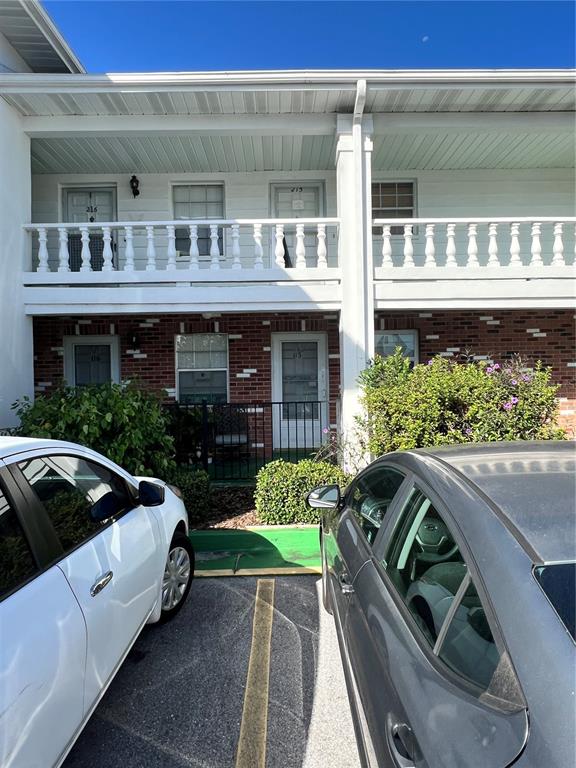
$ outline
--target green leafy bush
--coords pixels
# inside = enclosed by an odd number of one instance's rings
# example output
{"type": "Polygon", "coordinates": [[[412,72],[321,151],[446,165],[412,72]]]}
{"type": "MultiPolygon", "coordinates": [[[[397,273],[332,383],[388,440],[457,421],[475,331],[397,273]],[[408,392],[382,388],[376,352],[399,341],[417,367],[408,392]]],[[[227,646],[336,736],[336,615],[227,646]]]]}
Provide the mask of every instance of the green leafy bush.
{"type": "Polygon", "coordinates": [[[320,485],[337,483],[344,487],[349,478],[339,467],[327,462],[319,462],[307,459],[294,463],[278,460],[269,463],[260,470],[256,479],[255,504],[260,522],[270,524],[317,523],[320,517],[319,511],[308,508],[305,502],[306,497],[311,490],[320,485]]]}
{"type": "Polygon", "coordinates": [[[24,436],[55,439],[77,442],[101,453],[133,474],[139,475],[146,474],[162,478],[175,467],[173,458],[174,450],[173,438],[167,433],[167,418],[158,395],[131,385],[110,384],[98,386],[76,388],[62,387],[47,395],[37,397],[33,403],[26,397],[13,405],[21,421],[20,434],[24,436]]]}
{"type": "Polygon", "coordinates": [[[411,369],[409,360],[403,357],[399,348],[394,355],[384,358],[377,356],[372,365],[361,375],[362,401],[365,413],[359,424],[367,436],[369,451],[377,456],[388,451],[447,444],[504,440],[561,439],[565,433],[556,425],[557,405],[555,397],[558,387],[550,383],[551,371],[539,362],[532,368],[527,368],[519,358],[502,364],[482,362],[457,363],[438,356],[411,369]]]}
{"type": "Polygon", "coordinates": [[[178,466],[168,472],[165,478],[170,484],[174,485],[180,489],[187,512],[190,523],[201,522],[208,517],[210,510],[211,496],[210,481],[207,472],[201,469],[195,469],[185,466],[178,466]]]}

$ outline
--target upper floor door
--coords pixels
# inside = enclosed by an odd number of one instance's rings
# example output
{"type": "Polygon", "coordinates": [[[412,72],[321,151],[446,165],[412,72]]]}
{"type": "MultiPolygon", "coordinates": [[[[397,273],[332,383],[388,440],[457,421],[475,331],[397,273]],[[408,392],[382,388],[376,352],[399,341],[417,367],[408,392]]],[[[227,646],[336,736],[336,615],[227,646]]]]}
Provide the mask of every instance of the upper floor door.
{"type": "MultiPolygon", "coordinates": [[[[64,221],[72,223],[87,223],[108,222],[116,220],[116,200],[115,189],[101,187],[87,188],[65,188],[63,194],[63,209],[64,221]]],[[[91,263],[93,270],[98,271],[102,269],[103,261],[103,239],[102,232],[90,230],[90,241],[91,263]]],[[[70,270],[79,271],[81,264],[81,239],[79,233],[70,233],[69,238],[69,248],[70,270]]],[[[114,242],[112,251],[116,251],[114,242]]]]}
{"type": "MultiPolygon", "coordinates": [[[[323,213],[323,185],[319,183],[302,183],[294,182],[286,184],[272,184],[272,218],[287,219],[308,219],[321,217],[323,213]]],[[[285,225],[285,262],[287,267],[294,267],[296,263],[296,225],[285,225]]],[[[316,255],[316,228],[308,227],[305,231],[305,244],[308,266],[314,266],[316,255]]]]}

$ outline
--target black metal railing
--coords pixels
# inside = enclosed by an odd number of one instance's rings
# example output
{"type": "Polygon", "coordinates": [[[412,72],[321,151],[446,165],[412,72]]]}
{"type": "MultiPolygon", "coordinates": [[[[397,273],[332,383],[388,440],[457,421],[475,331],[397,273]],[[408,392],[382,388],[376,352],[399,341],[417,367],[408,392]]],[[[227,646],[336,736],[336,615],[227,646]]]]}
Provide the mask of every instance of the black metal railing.
{"type": "Polygon", "coordinates": [[[175,404],[167,407],[170,412],[170,429],[175,440],[176,456],[178,463],[203,467],[215,481],[252,480],[263,465],[277,458],[294,461],[309,457],[318,450],[327,439],[329,416],[329,403],[321,401],[230,403],[215,404],[205,401],[198,404],[175,404]]]}

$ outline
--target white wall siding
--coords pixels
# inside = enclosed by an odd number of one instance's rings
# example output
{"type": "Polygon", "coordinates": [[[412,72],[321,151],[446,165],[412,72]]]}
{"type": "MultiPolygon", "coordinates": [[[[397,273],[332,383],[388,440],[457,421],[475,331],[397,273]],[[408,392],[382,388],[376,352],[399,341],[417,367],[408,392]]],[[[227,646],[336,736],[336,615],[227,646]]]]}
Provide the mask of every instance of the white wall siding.
{"type": "MultiPolygon", "coordinates": [[[[140,182],[140,196],[134,198],[129,187],[129,175],[40,174],[32,176],[32,222],[62,222],[62,189],[67,186],[88,186],[92,185],[113,186],[117,189],[117,217],[119,221],[171,220],[173,216],[172,205],[172,185],[179,183],[220,183],[224,185],[224,218],[268,218],[272,216],[271,203],[271,183],[282,183],[316,181],[324,184],[324,209],[320,214],[329,217],[336,216],[336,185],[335,172],[318,172],[258,172],[247,174],[137,174],[140,182]]],[[[146,240],[141,229],[135,232],[134,242],[136,269],[143,269],[146,261],[146,240]]],[[[244,266],[252,266],[254,245],[248,230],[244,230],[241,237],[242,259],[244,266]]],[[[57,236],[52,232],[48,243],[51,259],[51,270],[57,267],[57,236]]],[[[327,238],[329,264],[336,264],[336,240],[333,230],[327,238]]],[[[158,263],[161,269],[165,264],[166,238],[158,236],[157,241],[158,263]]],[[[272,240],[264,236],[265,255],[274,260],[272,240]]],[[[124,244],[122,237],[119,245],[120,265],[123,259],[124,244]]],[[[226,250],[230,261],[230,247],[226,250]]]]}
{"type": "Polygon", "coordinates": [[[0,98],[0,327],[1,331],[0,346],[2,364],[0,368],[0,427],[15,425],[17,421],[9,406],[17,399],[33,393],[33,368],[32,319],[23,314],[23,291],[21,275],[23,269],[29,269],[22,227],[30,217],[30,143],[28,137],[23,133],[20,116],[0,98]]]}

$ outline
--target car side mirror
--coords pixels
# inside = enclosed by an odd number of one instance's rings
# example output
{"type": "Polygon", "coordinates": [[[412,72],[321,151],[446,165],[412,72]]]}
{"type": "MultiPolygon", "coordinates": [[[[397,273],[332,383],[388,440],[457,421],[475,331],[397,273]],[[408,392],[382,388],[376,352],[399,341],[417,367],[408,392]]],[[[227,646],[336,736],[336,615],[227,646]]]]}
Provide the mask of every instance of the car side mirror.
{"type": "Polygon", "coordinates": [[[146,507],[158,506],[164,503],[165,499],[165,487],[146,480],[141,480],[138,487],[138,499],[140,504],[146,507]]]}
{"type": "Polygon", "coordinates": [[[314,509],[336,509],[340,505],[341,493],[339,486],[335,483],[330,485],[320,486],[311,491],[308,495],[306,500],[308,505],[314,509]]]}

